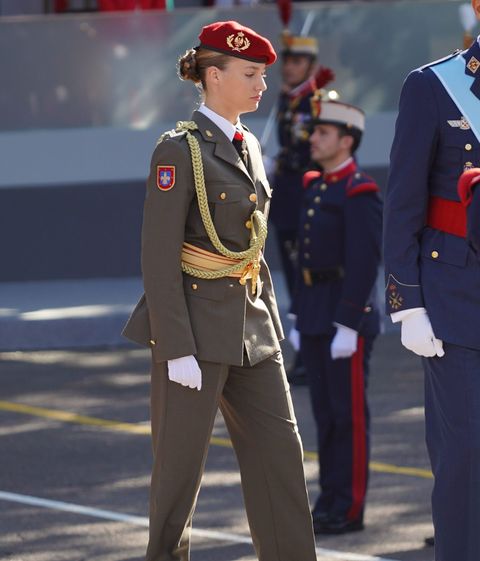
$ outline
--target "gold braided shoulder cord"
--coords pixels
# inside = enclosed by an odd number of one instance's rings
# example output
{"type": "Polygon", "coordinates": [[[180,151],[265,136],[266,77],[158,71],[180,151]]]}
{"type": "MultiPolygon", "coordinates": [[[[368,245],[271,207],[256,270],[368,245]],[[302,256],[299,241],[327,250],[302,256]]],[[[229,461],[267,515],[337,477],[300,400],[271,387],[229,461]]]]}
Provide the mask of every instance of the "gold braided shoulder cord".
{"type": "Polygon", "coordinates": [[[220,254],[226,257],[238,260],[238,263],[216,271],[208,271],[200,270],[182,263],[182,270],[189,275],[205,279],[214,279],[224,277],[243,270],[247,272],[251,271],[253,288],[255,286],[259,271],[259,261],[261,250],[265,243],[267,235],[267,222],[263,213],[256,209],[251,216],[252,228],[250,242],[250,247],[246,250],[238,252],[232,251],[225,247],[220,240],[214,226],[210,213],[204,177],[202,156],[198,141],[190,132],[199,128],[194,121],[179,121],[176,127],[176,132],[186,132],[186,137],[190,148],[196,192],[201,216],[203,223],[210,241],[220,254]]]}

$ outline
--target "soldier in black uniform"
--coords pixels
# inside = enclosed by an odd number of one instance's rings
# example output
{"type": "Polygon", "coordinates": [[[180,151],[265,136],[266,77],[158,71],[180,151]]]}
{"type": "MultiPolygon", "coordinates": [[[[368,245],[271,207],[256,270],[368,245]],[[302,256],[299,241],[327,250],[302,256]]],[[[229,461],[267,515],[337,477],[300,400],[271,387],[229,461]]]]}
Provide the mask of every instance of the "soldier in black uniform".
{"type": "Polygon", "coordinates": [[[343,103],[328,101],[317,101],[312,97],[313,132],[310,139],[312,159],[323,167],[323,172],[309,170],[304,177],[304,196],[298,236],[298,277],[292,307],[301,341],[301,356],[307,373],[313,412],[317,427],[321,493],[312,511],[315,533],[343,533],[362,529],[368,477],[369,445],[369,414],[366,392],[369,361],[374,339],[379,331],[379,313],[376,304],[375,287],[381,250],[381,204],[376,183],[358,168],[353,155],[360,142],[364,126],[364,115],[359,109],[343,103]]]}

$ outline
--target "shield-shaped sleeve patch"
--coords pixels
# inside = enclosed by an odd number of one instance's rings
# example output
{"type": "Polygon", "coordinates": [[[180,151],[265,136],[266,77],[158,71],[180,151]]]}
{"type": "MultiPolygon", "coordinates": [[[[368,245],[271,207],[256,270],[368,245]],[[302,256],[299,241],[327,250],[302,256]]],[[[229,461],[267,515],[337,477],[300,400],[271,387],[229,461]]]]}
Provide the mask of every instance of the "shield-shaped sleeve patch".
{"type": "Polygon", "coordinates": [[[157,187],[162,191],[167,191],[173,188],[175,184],[175,166],[157,165],[157,187]]]}

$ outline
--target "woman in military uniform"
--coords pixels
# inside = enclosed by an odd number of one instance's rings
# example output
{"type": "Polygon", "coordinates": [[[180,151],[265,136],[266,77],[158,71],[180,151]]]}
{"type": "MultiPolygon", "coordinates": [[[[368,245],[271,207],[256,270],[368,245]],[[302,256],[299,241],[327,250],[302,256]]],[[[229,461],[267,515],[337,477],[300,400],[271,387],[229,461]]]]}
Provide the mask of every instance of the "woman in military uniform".
{"type": "Polygon", "coordinates": [[[271,191],[266,178],[258,141],[239,120],[240,114],[255,111],[266,88],[264,71],[277,57],[270,42],[253,31],[232,21],[206,25],[199,35],[200,44],[179,59],[180,78],[193,81],[201,91],[204,100],[189,122],[179,122],[176,129],[163,135],[154,151],[147,187],[142,235],[142,267],[145,292],[123,332],[127,337],[152,349],[151,408],[154,461],[152,476],[148,560],[189,560],[191,522],[216,414],[220,407],[240,465],[246,510],[259,561],[311,561],[315,559],[314,539],[303,470],[302,451],[279,344],[283,335],[269,271],[262,254],[271,191]]]}

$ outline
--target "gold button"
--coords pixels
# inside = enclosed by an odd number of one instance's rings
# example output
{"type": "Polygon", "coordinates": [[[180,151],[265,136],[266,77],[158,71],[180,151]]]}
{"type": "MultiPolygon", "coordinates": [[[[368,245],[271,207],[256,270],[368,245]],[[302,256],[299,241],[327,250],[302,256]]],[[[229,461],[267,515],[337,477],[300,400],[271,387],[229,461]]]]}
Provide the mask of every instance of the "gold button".
{"type": "Polygon", "coordinates": [[[431,252],[431,257],[435,259],[439,257],[439,255],[438,251],[435,251],[435,250],[431,252]]]}
{"type": "Polygon", "coordinates": [[[257,195],[254,193],[252,193],[251,195],[250,193],[249,200],[252,202],[256,202],[257,200],[257,195]]]}
{"type": "Polygon", "coordinates": [[[310,254],[308,253],[304,253],[304,257],[305,259],[309,259],[310,258],[310,254]]]}
{"type": "Polygon", "coordinates": [[[305,223],[304,225],[304,229],[306,230],[310,230],[311,226],[309,223],[305,223]]]}
{"type": "Polygon", "coordinates": [[[197,290],[198,289],[198,285],[195,283],[194,282],[191,286],[193,290],[197,290]]]}
{"type": "Polygon", "coordinates": [[[371,306],[368,306],[364,308],[364,312],[366,313],[370,313],[372,310],[371,306]]]}
{"type": "Polygon", "coordinates": [[[324,191],[327,189],[328,185],[326,183],[322,183],[320,186],[320,188],[323,192],[324,191]]]}
{"type": "Polygon", "coordinates": [[[356,173],[355,176],[356,179],[360,179],[361,177],[361,173],[356,173]]]}
{"type": "Polygon", "coordinates": [[[308,238],[304,238],[304,242],[306,245],[310,244],[310,239],[308,238]]]}
{"type": "Polygon", "coordinates": [[[321,202],[321,198],[320,196],[316,196],[314,199],[314,201],[317,205],[318,204],[321,202]]]}
{"type": "Polygon", "coordinates": [[[206,130],[205,133],[208,137],[212,137],[213,135],[213,134],[210,130],[206,130]]]}
{"type": "Polygon", "coordinates": [[[332,176],[331,179],[333,182],[337,182],[338,181],[338,177],[336,176],[332,176]]]}
{"type": "Polygon", "coordinates": [[[242,285],[246,285],[246,279],[244,278],[240,278],[239,281],[240,284],[242,285]]]}
{"type": "Polygon", "coordinates": [[[472,149],[472,145],[469,143],[468,142],[465,146],[465,150],[467,151],[471,151],[472,149]]]}
{"type": "Polygon", "coordinates": [[[249,220],[248,219],[245,223],[245,227],[248,229],[251,229],[252,225],[252,222],[249,220]]]}
{"type": "Polygon", "coordinates": [[[150,339],[150,341],[149,341],[152,346],[155,346],[156,345],[156,341],[154,339],[150,339]]]}
{"type": "Polygon", "coordinates": [[[227,198],[227,194],[224,192],[222,192],[219,196],[221,200],[225,200],[227,198]]]}
{"type": "Polygon", "coordinates": [[[315,210],[313,209],[308,209],[307,214],[310,217],[314,216],[315,212],[315,210]]]}

